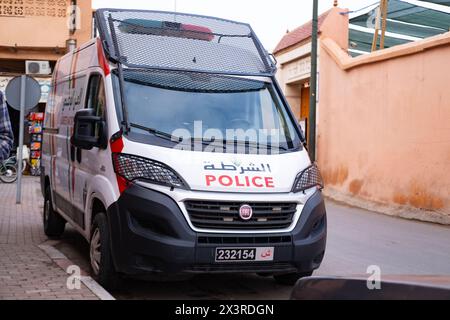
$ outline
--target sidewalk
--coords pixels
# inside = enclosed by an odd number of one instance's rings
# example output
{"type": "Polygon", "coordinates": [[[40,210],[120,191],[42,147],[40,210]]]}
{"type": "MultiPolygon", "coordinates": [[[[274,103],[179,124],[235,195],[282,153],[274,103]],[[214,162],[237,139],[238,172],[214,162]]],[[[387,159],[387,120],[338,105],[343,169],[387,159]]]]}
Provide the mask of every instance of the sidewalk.
{"type": "Polygon", "coordinates": [[[43,232],[42,219],[43,198],[40,191],[39,178],[31,177],[23,177],[22,204],[16,206],[16,184],[0,184],[0,299],[99,299],[92,291],[82,283],[81,288],[72,290],[68,289],[66,284],[69,275],[48,256],[39,246],[48,240],[43,232]]]}

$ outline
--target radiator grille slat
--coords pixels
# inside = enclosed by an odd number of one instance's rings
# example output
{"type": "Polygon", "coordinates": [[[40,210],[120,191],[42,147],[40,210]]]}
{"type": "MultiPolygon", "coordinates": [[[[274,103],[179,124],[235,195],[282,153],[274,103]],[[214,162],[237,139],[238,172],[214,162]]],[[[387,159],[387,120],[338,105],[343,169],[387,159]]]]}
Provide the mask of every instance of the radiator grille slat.
{"type": "Polygon", "coordinates": [[[288,228],[292,222],[296,209],[297,203],[258,202],[250,203],[215,201],[190,200],[185,202],[186,209],[193,225],[198,228],[217,229],[244,230],[265,230],[288,228]],[[242,220],[239,216],[239,207],[244,204],[249,204],[252,208],[253,214],[251,219],[246,221],[242,220]]]}

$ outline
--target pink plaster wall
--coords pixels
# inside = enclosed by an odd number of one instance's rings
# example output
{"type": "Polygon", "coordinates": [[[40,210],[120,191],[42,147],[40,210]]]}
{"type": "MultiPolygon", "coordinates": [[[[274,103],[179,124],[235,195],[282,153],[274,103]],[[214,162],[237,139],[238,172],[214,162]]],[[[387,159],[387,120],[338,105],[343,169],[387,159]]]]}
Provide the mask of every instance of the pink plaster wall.
{"type": "Polygon", "coordinates": [[[318,162],[323,174],[327,188],[352,196],[385,204],[392,204],[435,211],[450,216],[450,45],[450,32],[446,34],[421,41],[384,50],[363,57],[351,58],[341,49],[342,45],[333,40],[333,34],[322,37],[320,62],[318,122],[318,162]]]}
{"type": "Polygon", "coordinates": [[[322,23],[320,30],[320,38],[332,38],[337,45],[344,50],[347,50],[348,46],[348,34],[349,36],[348,27],[349,17],[347,13],[349,9],[345,9],[334,7],[330,11],[326,18],[322,23]]]}

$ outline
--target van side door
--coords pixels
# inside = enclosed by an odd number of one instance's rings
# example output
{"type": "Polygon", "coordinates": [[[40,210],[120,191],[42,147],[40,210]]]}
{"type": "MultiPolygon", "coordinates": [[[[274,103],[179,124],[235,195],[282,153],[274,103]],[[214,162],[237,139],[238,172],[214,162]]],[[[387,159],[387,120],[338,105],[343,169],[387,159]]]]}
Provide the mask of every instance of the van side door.
{"type": "Polygon", "coordinates": [[[73,199],[73,165],[70,138],[73,133],[73,121],[76,110],[82,105],[86,83],[86,76],[80,73],[74,75],[60,83],[62,100],[60,103],[61,107],[59,112],[58,125],[58,134],[56,135],[55,174],[56,172],[54,191],[56,207],[60,210],[74,222],[78,225],[82,224],[74,210],[73,199]]]}
{"type": "MultiPolygon", "coordinates": [[[[97,147],[95,147],[90,150],[81,150],[83,149],[73,147],[74,149],[73,159],[74,173],[73,177],[74,193],[74,210],[80,215],[84,216],[79,218],[83,220],[83,229],[86,229],[85,220],[87,193],[91,178],[100,172],[105,151],[97,147]]],[[[86,93],[86,97],[83,106],[85,108],[93,109],[96,111],[96,115],[105,119],[106,100],[105,87],[103,76],[96,72],[92,72],[89,77],[86,93]]],[[[99,128],[95,129],[95,134],[100,135],[99,128]]]]}

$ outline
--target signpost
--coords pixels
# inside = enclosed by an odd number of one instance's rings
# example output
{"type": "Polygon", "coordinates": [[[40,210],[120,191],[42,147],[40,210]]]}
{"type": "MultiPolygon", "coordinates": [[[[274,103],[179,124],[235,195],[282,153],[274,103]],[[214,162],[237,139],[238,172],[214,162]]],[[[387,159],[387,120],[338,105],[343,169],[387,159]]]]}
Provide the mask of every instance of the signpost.
{"type": "Polygon", "coordinates": [[[13,78],[13,79],[9,81],[5,91],[5,96],[8,103],[11,107],[19,111],[20,111],[19,147],[17,156],[18,172],[16,195],[16,204],[21,204],[21,193],[22,171],[23,148],[24,130],[24,121],[25,111],[31,110],[33,108],[38,104],[41,97],[41,89],[39,83],[31,77],[24,75],[13,78]]]}
{"type": "Polygon", "coordinates": [[[317,49],[318,27],[318,0],[314,0],[313,3],[312,33],[311,42],[311,77],[310,96],[309,119],[310,126],[308,143],[309,153],[312,162],[316,162],[316,113],[317,91],[317,49]]]}

